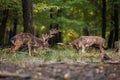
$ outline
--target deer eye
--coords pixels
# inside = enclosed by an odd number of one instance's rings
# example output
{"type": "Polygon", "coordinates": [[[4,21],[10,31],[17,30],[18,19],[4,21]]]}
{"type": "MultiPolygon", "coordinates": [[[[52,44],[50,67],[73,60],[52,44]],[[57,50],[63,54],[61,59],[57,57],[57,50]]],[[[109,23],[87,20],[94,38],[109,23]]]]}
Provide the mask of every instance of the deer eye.
{"type": "Polygon", "coordinates": [[[44,40],[47,41],[47,40],[48,39],[44,40]]]}

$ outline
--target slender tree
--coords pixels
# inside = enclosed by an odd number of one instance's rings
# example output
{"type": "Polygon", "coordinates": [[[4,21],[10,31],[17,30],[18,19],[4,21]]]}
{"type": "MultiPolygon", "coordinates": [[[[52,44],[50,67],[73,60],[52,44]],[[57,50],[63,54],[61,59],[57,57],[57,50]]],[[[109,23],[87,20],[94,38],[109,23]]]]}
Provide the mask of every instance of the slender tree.
{"type": "Polygon", "coordinates": [[[8,17],[9,9],[6,9],[2,10],[3,14],[2,23],[1,21],[0,30],[1,28],[0,33],[0,45],[3,45],[4,43],[4,38],[6,26],[7,21],[8,17]]]}
{"type": "Polygon", "coordinates": [[[106,30],[106,0],[102,0],[102,37],[105,38],[106,30]]]}
{"type": "Polygon", "coordinates": [[[118,11],[118,5],[117,1],[114,1],[112,7],[113,5],[113,11],[112,9],[113,13],[111,16],[111,23],[112,27],[111,25],[112,31],[111,29],[110,34],[108,40],[108,48],[113,48],[114,46],[114,42],[117,41],[118,41],[119,33],[118,35],[119,31],[119,24],[118,11]]]}
{"type": "Polygon", "coordinates": [[[9,34],[8,43],[11,44],[10,39],[14,36],[16,35],[17,31],[18,19],[18,13],[16,9],[14,10],[15,12],[13,20],[13,29],[10,29],[9,34]]]}
{"type": "Polygon", "coordinates": [[[113,46],[113,36],[114,32],[115,31],[111,30],[108,38],[108,46],[107,44],[108,48],[112,48],[113,46]]]}
{"type": "MultiPolygon", "coordinates": [[[[62,33],[60,31],[59,33],[54,36],[54,37],[49,40],[49,44],[52,46],[56,45],[57,43],[62,42],[62,33]]],[[[51,8],[50,11],[50,18],[53,19],[54,19],[61,16],[60,13],[61,15],[61,9],[58,9],[56,13],[54,12],[54,8],[51,8]]],[[[50,26],[49,30],[50,29],[54,28],[52,29],[56,28],[54,29],[59,29],[60,28],[58,23],[51,23],[50,26]]]]}
{"type": "Polygon", "coordinates": [[[119,24],[118,21],[119,23],[118,16],[118,4],[116,2],[114,5],[114,41],[118,41],[118,37],[119,29],[119,24]]]}
{"type": "Polygon", "coordinates": [[[24,18],[23,22],[24,28],[24,32],[26,32],[34,34],[33,20],[33,5],[32,0],[22,0],[23,14],[23,20],[24,18]]]}

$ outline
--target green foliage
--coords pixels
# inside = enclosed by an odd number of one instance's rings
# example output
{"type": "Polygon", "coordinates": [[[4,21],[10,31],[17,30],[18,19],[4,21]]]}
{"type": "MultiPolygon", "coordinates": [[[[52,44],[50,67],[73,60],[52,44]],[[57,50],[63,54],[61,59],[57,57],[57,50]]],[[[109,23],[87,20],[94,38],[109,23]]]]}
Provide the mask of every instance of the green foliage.
{"type": "MultiPolygon", "coordinates": [[[[67,24],[66,27],[70,26],[68,27],[72,26],[70,27],[72,28],[76,26],[81,26],[85,23],[84,22],[76,20],[71,20],[64,17],[61,17],[57,19],[58,23],[59,23],[63,24],[62,23],[67,24]]],[[[63,25],[63,27],[64,27],[64,26],[63,25]]]]}
{"type": "MultiPolygon", "coordinates": [[[[101,19],[102,11],[101,13],[102,5],[102,1],[98,0],[33,0],[34,19],[34,23],[35,33],[40,35],[43,33],[47,33],[50,26],[50,24],[58,24],[63,33],[63,40],[65,40],[65,42],[70,41],[72,40],[71,36],[68,36],[69,32],[69,31],[66,30],[73,30],[74,38],[76,38],[82,35],[84,35],[83,29],[86,28],[88,28],[91,36],[92,35],[101,36],[101,27],[102,23],[101,19]],[[53,16],[53,18],[50,17],[51,13],[53,16]],[[49,10],[53,9],[53,11],[52,12],[49,10]],[[43,27],[44,25],[44,29],[42,29],[43,27]],[[66,38],[68,39],[65,39],[66,38]]],[[[18,17],[18,26],[17,33],[22,32],[23,28],[23,24],[22,9],[22,0],[0,0],[0,8],[2,9],[6,9],[6,8],[10,10],[9,12],[9,16],[7,24],[7,28],[13,28],[13,24],[14,18],[18,17]],[[17,17],[16,15],[17,12],[17,17]]],[[[113,5],[116,4],[120,5],[120,1],[118,0],[117,1],[111,0],[106,0],[107,2],[107,10],[106,8],[107,14],[106,13],[107,21],[107,37],[108,35],[108,34],[112,28],[110,28],[114,26],[112,25],[111,24],[111,16],[113,13],[113,5]]],[[[1,11],[0,14],[1,16],[3,15],[1,11]]],[[[1,21],[1,18],[0,19],[1,21]]]]}
{"type": "Polygon", "coordinates": [[[4,9],[8,9],[9,7],[9,9],[20,8],[21,2],[21,0],[0,0],[0,8],[4,9]]]}
{"type": "MultiPolygon", "coordinates": [[[[101,28],[101,23],[98,22],[100,22],[101,12],[99,8],[100,4],[99,5],[99,1],[93,1],[95,2],[88,0],[61,0],[63,1],[59,0],[41,0],[43,1],[38,1],[34,2],[34,9],[35,25],[36,27],[43,26],[44,26],[49,29],[49,27],[51,23],[54,24],[59,24],[60,29],[62,29],[67,32],[67,29],[71,29],[75,30],[74,32],[76,33],[77,31],[77,35],[81,34],[82,36],[82,29],[86,28],[86,27],[90,29],[90,31],[95,31],[99,30],[100,26],[101,28]],[[51,12],[50,11],[51,8],[54,9],[52,13],[54,16],[54,17],[52,20],[50,17],[51,12]],[[61,12],[58,12],[56,11],[61,10],[61,12]],[[56,15],[60,14],[59,15],[59,16],[56,15]],[[98,5],[95,4],[97,3],[98,5]]],[[[63,38],[66,37],[68,36],[63,36],[63,38]]],[[[67,39],[62,39],[65,40],[67,39]]],[[[92,33],[91,35],[93,35],[92,33]]],[[[37,31],[37,28],[36,29],[37,31]]],[[[69,39],[70,41],[70,38],[69,39]]]]}
{"type": "MultiPolygon", "coordinates": [[[[0,13],[3,18],[4,16],[3,17],[4,13],[2,11],[6,9],[10,10],[9,11],[9,14],[7,22],[6,26],[7,24],[6,32],[8,29],[8,31],[13,28],[14,19],[17,18],[19,23],[18,24],[19,27],[20,25],[19,29],[17,29],[19,33],[21,31],[22,27],[21,28],[22,24],[22,6],[21,2],[22,4],[21,0],[0,0],[0,9],[1,9],[0,13]]],[[[2,20],[2,19],[1,18],[1,20],[2,20]]]]}

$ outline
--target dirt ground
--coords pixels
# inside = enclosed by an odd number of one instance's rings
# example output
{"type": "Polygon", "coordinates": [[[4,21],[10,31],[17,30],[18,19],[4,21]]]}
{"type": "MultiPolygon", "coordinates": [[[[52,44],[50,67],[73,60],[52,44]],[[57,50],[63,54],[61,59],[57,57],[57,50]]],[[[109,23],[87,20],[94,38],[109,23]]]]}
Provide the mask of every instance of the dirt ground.
{"type": "Polygon", "coordinates": [[[98,63],[88,63],[78,62],[72,63],[60,62],[44,63],[36,62],[30,63],[26,62],[22,63],[16,63],[8,61],[0,61],[0,80],[120,80],[120,64],[114,64],[98,63]]]}

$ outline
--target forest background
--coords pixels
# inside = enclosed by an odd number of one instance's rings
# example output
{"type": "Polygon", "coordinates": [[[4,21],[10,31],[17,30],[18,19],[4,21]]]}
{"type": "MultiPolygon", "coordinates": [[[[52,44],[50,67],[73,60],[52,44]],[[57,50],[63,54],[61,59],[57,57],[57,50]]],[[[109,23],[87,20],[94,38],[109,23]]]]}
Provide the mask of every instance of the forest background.
{"type": "Polygon", "coordinates": [[[120,34],[119,30],[120,20],[119,22],[120,17],[119,13],[120,7],[120,1],[118,0],[0,0],[0,44],[1,46],[5,46],[10,44],[10,38],[13,36],[22,32],[29,32],[39,37],[43,34],[48,33],[49,29],[53,28],[60,29],[61,31],[61,33],[59,37],[58,35],[56,40],[67,43],[83,35],[87,35],[100,36],[106,39],[106,45],[109,49],[110,48],[114,47],[114,42],[119,40],[120,38],[120,34]]]}

